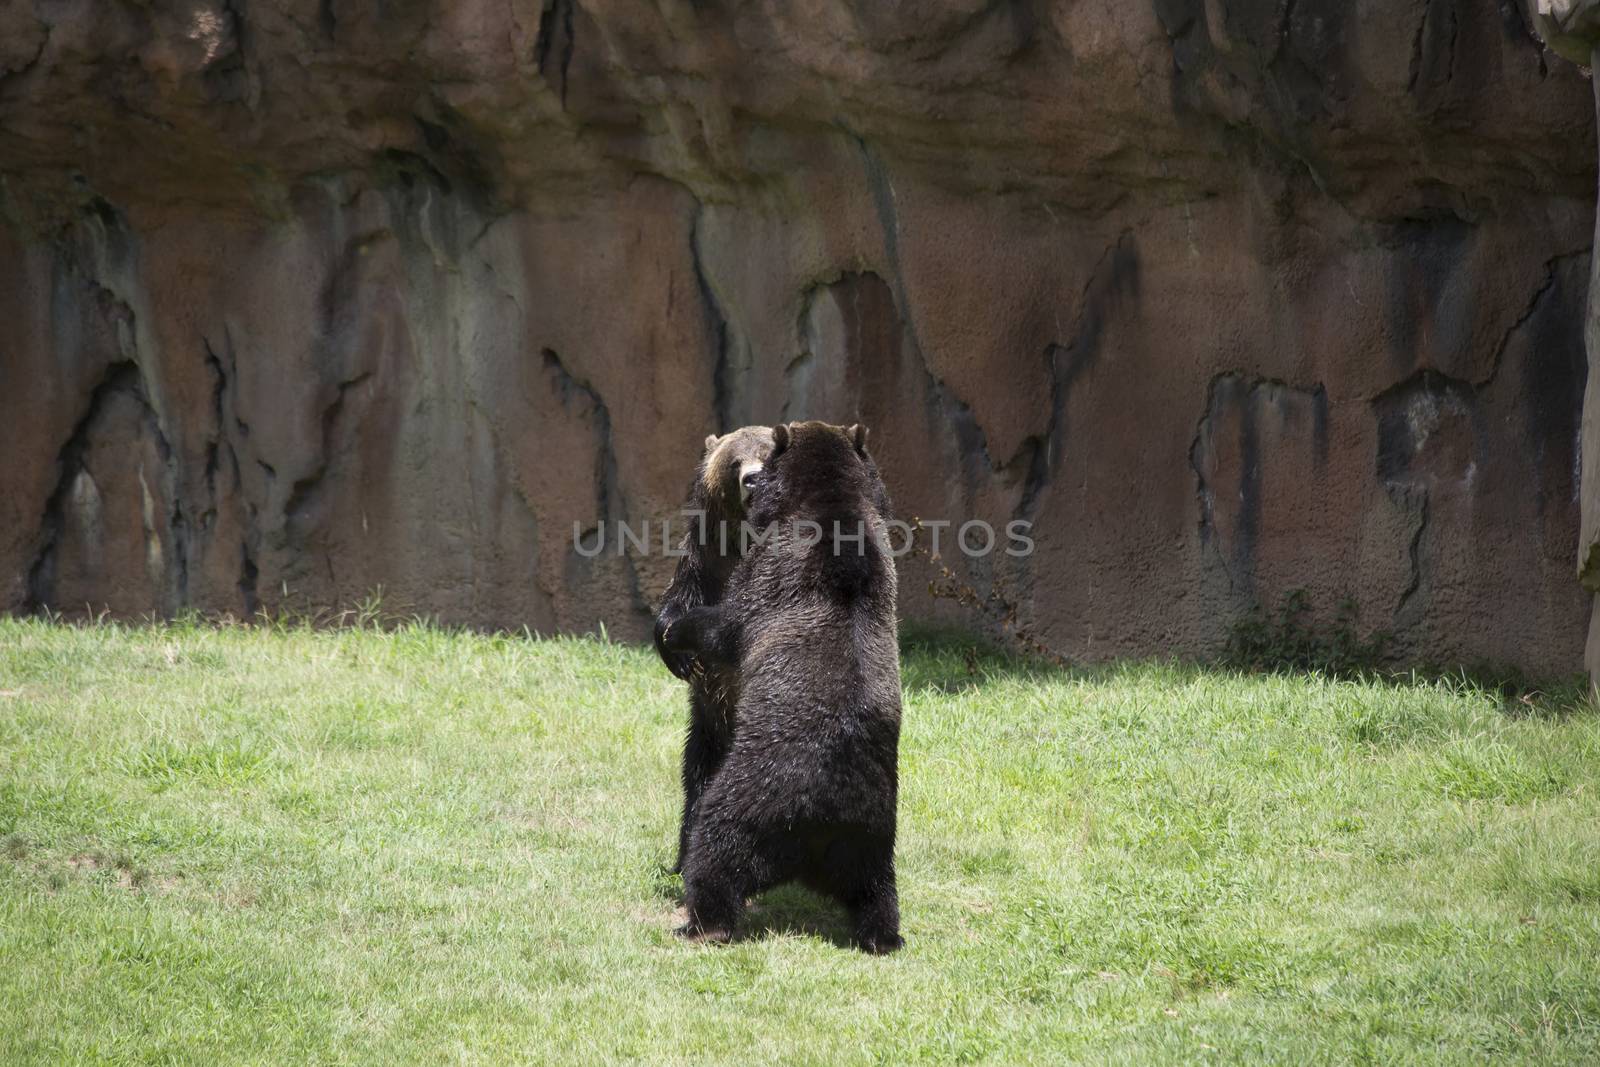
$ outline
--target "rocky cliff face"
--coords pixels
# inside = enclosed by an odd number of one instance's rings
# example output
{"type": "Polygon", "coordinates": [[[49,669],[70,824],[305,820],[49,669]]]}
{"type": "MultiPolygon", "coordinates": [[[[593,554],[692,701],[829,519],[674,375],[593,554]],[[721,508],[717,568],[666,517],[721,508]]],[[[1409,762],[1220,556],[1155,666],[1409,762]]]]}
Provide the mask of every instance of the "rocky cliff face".
{"type": "MultiPolygon", "coordinates": [[[[689,0],[84,2],[17,0],[0,16],[0,608],[155,612],[347,605],[381,584],[390,607],[478,625],[640,633],[673,564],[658,549],[579,553],[573,530],[673,515],[708,430],[806,416],[867,423],[899,509],[908,516],[1034,522],[1035,554],[951,561],[979,591],[998,590],[1051,645],[1077,656],[1214,652],[1247,607],[1303,586],[1323,605],[1350,594],[1407,659],[1507,661],[1541,672],[1579,668],[1588,610],[1576,573],[1579,408],[1595,182],[1593,114],[1587,81],[1535,41],[1519,3],[1488,0],[815,0],[708,4],[689,0]]],[[[960,612],[921,594],[926,565],[905,564],[908,615],[960,612]]]]}

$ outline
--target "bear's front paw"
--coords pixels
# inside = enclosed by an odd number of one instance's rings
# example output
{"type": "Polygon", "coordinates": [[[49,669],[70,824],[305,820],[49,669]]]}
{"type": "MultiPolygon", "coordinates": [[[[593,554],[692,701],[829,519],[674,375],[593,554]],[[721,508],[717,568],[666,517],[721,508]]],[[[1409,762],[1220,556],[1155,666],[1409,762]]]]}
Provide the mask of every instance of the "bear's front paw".
{"type": "Polygon", "coordinates": [[[693,654],[698,646],[698,628],[695,620],[686,615],[667,624],[662,630],[660,636],[660,645],[666,655],[672,658],[687,662],[693,662],[693,654]]]}
{"type": "Polygon", "coordinates": [[[722,928],[705,928],[691,921],[675,929],[674,934],[681,939],[693,943],[709,943],[726,944],[732,940],[732,931],[722,928]]]}
{"type": "Polygon", "coordinates": [[[671,673],[681,681],[693,681],[695,677],[703,674],[703,670],[696,659],[692,655],[680,653],[668,653],[664,658],[665,663],[671,673]]]}
{"type": "Polygon", "coordinates": [[[679,615],[671,618],[664,616],[658,619],[654,628],[654,644],[659,656],[672,674],[681,680],[691,681],[696,672],[696,663],[692,647],[683,647],[683,628],[678,625],[683,616],[679,615]],[[668,648],[668,637],[676,636],[674,647],[668,648]]]}

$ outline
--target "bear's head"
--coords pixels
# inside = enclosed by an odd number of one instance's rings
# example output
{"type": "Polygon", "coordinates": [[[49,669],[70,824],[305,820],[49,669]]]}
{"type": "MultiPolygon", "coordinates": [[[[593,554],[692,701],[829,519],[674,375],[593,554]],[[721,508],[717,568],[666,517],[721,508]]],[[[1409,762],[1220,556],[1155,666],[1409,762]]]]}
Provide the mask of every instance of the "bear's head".
{"type": "Polygon", "coordinates": [[[798,510],[819,507],[829,512],[840,510],[872,509],[886,522],[892,515],[886,487],[866,445],[868,431],[864,425],[839,426],[816,421],[782,424],[773,428],[773,447],[763,466],[750,478],[749,487],[758,497],[750,506],[758,525],[794,515],[798,510]]]}
{"type": "Polygon", "coordinates": [[[749,500],[751,487],[774,448],[774,430],[765,426],[746,426],[722,435],[711,434],[706,438],[700,478],[709,505],[716,505],[728,517],[742,517],[749,500]]]}

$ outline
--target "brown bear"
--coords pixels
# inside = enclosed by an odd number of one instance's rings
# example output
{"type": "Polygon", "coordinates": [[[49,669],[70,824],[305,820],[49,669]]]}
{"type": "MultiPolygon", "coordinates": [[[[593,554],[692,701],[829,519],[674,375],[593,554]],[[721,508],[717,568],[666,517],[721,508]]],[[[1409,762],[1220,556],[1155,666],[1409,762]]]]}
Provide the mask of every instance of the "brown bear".
{"type": "Polygon", "coordinates": [[[709,669],[738,677],[731,747],[700,795],[683,863],[688,921],[678,932],[687,938],[725,941],[731,937],[747,896],[793,879],[836,899],[852,913],[858,945],[872,953],[890,952],[901,946],[894,860],[901,697],[898,664],[895,567],[886,536],[889,497],[865,445],[865,429],[808,422],[775,427],[773,452],[750,486],[749,522],[766,536],[732,569],[719,604],[696,607],[679,616],[661,637],[665,655],[692,655],[709,669]]]}
{"type": "Polygon", "coordinates": [[[690,686],[690,718],[682,762],[683,809],[675,871],[681,869],[698,798],[727,753],[732,739],[733,704],[738,694],[737,671],[724,666],[708,667],[686,654],[668,654],[661,640],[674,621],[693,608],[720,602],[728,576],[740,559],[742,542],[740,534],[750,487],[773,448],[773,430],[765,426],[747,426],[723,435],[708,435],[685,510],[704,514],[693,520],[680,548],[684,553],[664,597],[655,625],[655,647],[668,669],[690,686]]]}

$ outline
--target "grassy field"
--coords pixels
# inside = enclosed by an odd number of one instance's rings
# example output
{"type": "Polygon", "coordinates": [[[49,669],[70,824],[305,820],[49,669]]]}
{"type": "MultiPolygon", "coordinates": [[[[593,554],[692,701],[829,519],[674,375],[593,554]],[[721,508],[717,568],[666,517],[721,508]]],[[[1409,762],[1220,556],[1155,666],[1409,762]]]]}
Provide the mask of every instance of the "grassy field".
{"type": "Polygon", "coordinates": [[[646,649],[583,639],[541,641],[403,629],[65,627],[0,619],[0,1063],[143,1062],[909,1063],[1594,1062],[1600,1057],[1600,719],[1557,698],[1509,707],[1463,684],[1352,684],[1305,676],[1245,677],[1178,666],[1136,665],[1076,673],[1038,670],[949,646],[907,649],[899,861],[907,950],[880,960],[846,948],[843,916],[797,889],[757,900],[744,939],[730,947],[688,946],[671,937],[680,883],[670,874],[684,693],[646,649]]]}

